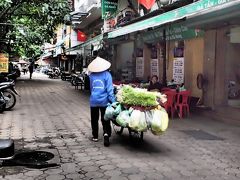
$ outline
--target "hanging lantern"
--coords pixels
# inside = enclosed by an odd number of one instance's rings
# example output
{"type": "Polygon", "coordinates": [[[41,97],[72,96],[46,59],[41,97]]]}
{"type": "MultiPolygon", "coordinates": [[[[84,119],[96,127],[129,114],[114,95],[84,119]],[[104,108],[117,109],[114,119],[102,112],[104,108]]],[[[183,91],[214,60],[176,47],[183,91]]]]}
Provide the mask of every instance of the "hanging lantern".
{"type": "Polygon", "coordinates": [[[143,5],[147,10],[148,8],[148,10],[152,8],[152,7],[155,3],[155,0],[139,0],[139,3],[143,5]]]}
{"type": "Polygon", "coordinates": [[[77,31],[77,41],[84,42],[88,39],[87,38],[86,34],[81,31],[77,31]]]}

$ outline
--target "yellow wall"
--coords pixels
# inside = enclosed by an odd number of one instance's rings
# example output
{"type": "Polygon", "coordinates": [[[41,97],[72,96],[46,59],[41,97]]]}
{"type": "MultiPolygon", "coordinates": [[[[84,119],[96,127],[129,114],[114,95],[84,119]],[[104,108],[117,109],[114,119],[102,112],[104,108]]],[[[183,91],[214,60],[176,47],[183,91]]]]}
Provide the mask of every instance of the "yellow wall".
{"type": "MultiPolygon", "coordinates": [[[[67,38],[65,42],[65,44],[66,48],[70,48],[70,38],[67,38]]],[[[66,35],[69,35],[70,37],[71,33],[71,26],[67,26],[66,31],[66,35]]]]}
{"type": "Polygon", "coordinates": [[[195,38],[197,39],[187,40],[185,42],[185,50],[184,54],[185,58],[185,86],[192,91],[192,96],[199,97],[201,97],[202,93],[202,92],[203,91],[198,89],[196,84],[197,82],[197,76],[198,74],[203,72],[203,66],[204,46],[204,39],[202,38],[195,38]]]}
{"type": "Polygon", "coordinates": [[[62,38],[62,33],[63,25],[59,25],[56,30],[57,36],[57,41],[60,41],[62,38]]]}

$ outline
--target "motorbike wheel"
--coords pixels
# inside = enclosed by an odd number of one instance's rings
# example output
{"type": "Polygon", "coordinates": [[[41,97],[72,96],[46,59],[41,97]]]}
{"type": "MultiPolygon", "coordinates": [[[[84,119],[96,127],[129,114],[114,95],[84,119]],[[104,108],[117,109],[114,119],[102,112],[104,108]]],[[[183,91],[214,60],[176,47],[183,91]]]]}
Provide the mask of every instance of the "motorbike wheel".
{"type": "Polygon", "coordinates": [[[5,110],[6,104],[3,105],[1,105],[0,108],[0,113],[3,113],[6,109],[5,110]]]}
{"type": "Polygon", "coordinates": [[[77,84],[75,79],[72,79],[71,81],[71,85],[73,86],[77,86],[75,85],[77,84]]]}
{"type": "Polygon", "coordinates": [[[5,110],[9,110],[13,108],[15,106],[16,102],[16,97],[14,93],[12,91],[8,90],[4,90],[3,94],[5,98],[6,102],[7,100],[5,110]]]}

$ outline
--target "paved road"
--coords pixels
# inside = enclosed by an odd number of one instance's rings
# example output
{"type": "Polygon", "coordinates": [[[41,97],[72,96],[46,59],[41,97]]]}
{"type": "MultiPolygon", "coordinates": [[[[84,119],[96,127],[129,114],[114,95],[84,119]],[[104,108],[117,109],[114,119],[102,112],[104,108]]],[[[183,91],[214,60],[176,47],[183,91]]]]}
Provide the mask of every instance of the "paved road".
{"type": "Polygon", "coordinates": [[[171,120],[169,129],[165,134],[159,137],[146,132],[143,143],[129,141],[126,129],[122,137],[114,134],[111,140],[111,146],[107,148],[103,146],[103,139],[96,143],[89,140],[91,135],[89,113],[88,93],[75,90],[69,83],[56,79],[49,79],[42,75],[34,74],[32,80],[28,80],[27,76],[23,76],[17,84],[17,89],[20,93],[22,97],[13,110],[0,115],[0,138],[12,138],[16,141],[16,150],[46,150],[55,153],[55,160],[61,166],[42,169],[33,169],[22,167],[0,167],[0,178],[13,180],[22,179],[26,180],[35,179],[59,180],[64,179],[111,179],[115,180],[122,179],[136,180],[145,179],[149,179],[184,180],[188,179],[195,180],[201,179],[214,180],[219,180],[223,179],[230,180],[240,179],[240,127],[228,125],[220,122],[215,122],[205,118],[192,115],[189,119],[180,120],[176,119],[171,120]],[[213,140],[202,140],[202,138],[205,138],[213,140]],[[209,137],[209,133],[214,136],[209,137]]]}

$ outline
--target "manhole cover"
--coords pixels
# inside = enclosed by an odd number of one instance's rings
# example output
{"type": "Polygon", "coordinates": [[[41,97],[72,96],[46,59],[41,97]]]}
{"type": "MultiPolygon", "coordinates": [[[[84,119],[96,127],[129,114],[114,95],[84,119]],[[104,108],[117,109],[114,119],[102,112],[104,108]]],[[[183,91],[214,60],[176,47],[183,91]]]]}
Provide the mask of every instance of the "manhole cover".
{"type": "Polygon", "coordinates": [[[182,132],[183,132],[188,135],[189,135],[194,138],[198,140],[223,140],[223,138],[213,135],[201,130],[182,130],[182,132]]]}
{"type": "Polygon", "coordinates": [[[44,168],[49,167],[56,166],[58,165],[54,163],[48,164],[50,163],[46,162],[54,158],[54,154],[50,153],[51,152],[39,151],[32,151],[28,152],[24,152],[15,154],[15,155],[14,159],[10,160],[7,160],[2,163],[3,166],[25,166],[35,168],[44,168]]]}

